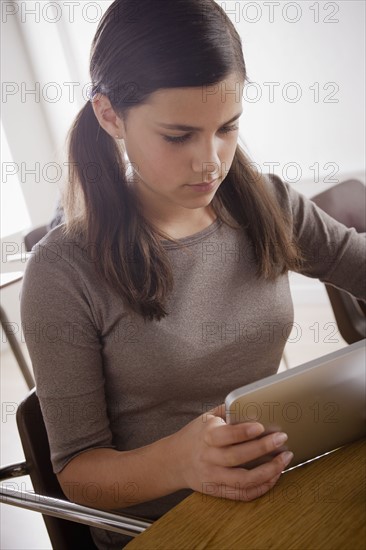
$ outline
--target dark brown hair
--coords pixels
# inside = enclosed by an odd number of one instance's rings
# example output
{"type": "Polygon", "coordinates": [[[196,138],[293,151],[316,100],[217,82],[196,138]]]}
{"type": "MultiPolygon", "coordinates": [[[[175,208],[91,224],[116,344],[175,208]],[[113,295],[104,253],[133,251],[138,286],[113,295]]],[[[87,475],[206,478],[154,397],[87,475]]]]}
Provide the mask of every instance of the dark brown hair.
{"type": "MultiPolygon", "coordinates": [[[[108,97],[115,112],[126,121],[129,109],[141,104],[157,89],[213,85],[221,82],[229,75],[235,73],[242,82],[248,82],[240,38],[229,18],[214,0],[116,0],[106,11],[98,26],[92,45],[90,63],[92,97],[99,93],[108,97]]],[[[76,237],[87,245],[92,243],[95,254],[95,266],[99,274],[121,298],[126,306],[149,320],[166,317],[165,299],[173,287],[173,277],[169,258],[159,237],[170,238],[150,224],[143,216],[127,181],[125,158],[115,140],[101,128],[89,100],[79,113],[68,134],[69,176],[63,199],[65,214],[65,234],[76,237]]],[[[301,260],[301,253],[296,243],[291,241],[292,234],[283,213],[268,188],[263,176],[256,171],[242,147],[237,145],[234,160],[226,177],[219,187],[211,204],[217,216],[230,225],[234,219],[238,227],[245,228],[254,248],[258,264],[257,277],[273,278],[291,269],[296,270],[301,260]]]]}

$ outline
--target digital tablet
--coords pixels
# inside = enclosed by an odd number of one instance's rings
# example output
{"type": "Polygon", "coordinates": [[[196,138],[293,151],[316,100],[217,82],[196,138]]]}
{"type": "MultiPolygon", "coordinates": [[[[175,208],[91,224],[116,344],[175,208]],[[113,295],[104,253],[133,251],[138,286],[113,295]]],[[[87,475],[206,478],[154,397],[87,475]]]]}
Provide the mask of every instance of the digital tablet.
{"type": "Polygon", "coordinates": [[[257,421],[264,425],[266,431],[258,437],[277,431],[282,431],[288,434],[288,440],[277,451],[241,465],[249,469],[269,460],[274,456],[284,450],[290,450],[295,454],[285,471],[356,440],[366,436],[366,338],[336,351],[310,361],[284,372],[273,375],[234,390],[227,395],[225,401],[226,423],[231,424],[249,421],[257,421]]]}

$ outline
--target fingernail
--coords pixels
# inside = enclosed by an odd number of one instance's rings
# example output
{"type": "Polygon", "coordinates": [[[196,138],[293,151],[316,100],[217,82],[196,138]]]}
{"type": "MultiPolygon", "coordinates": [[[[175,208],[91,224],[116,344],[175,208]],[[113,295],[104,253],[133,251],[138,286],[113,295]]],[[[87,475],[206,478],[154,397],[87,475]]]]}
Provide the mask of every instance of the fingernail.
{"type": "Polygon", "coordinates": [[[273,438],[275,445],[278,446],[282,445],[288,438],[287,434],[282,432],[274,435],[273,438]]]}
{"type": "Polygon", "coordinates": [[[286,451],[283,455],[283,460],[285,465],[289,464],[292,459],[294,455],[291,451],[286,451]]]}
{"type": "Polygon", "coordinates": [[[247,429],[247,433],[249,437],[254,437],[260,435],[264,430],[264,426],[260,424],[254,424],[256,425],[249,426],[247,429]]]}

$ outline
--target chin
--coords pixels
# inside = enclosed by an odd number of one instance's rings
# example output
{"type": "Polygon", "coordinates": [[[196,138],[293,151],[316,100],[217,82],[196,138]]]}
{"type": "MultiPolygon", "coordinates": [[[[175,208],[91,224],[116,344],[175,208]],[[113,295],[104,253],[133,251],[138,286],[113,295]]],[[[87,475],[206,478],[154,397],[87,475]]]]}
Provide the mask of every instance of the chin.
{"type": "Polygon", "coordinates": [[[200,198],[192,199],[188,204],[188,202],[185,204],[181,206],[183,206],[190,209],[195,209],[204,207],[209,206],[212,201],[213,197],[202,197],[200,198]]]}

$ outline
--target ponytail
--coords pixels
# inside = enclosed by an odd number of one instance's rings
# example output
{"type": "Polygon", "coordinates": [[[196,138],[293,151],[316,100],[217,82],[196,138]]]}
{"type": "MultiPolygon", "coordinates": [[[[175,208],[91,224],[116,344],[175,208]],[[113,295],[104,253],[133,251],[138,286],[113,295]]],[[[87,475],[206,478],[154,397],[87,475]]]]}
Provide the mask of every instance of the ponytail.
{"type": "Polygon", "coordinates": [[[64,234],[75,239],[91,251],[88,255],[96,269],[97,273],[123,301],[125,305],[134,311],[151,320],[155,317],[158,321],[167,314],[164,305],[166,295],[173,287],[173,276],[169,260],[164,248],[160,242],[160,236],[176,241],[155,228],[142,216],[139,205],[127,182],[125,162],[115,141],[99,124],[90,102],[87,103],[76,117],[68,134],[68,147],[69,173],[67,185],[63,195],[63,205],[65,213],[64,234]]]}

